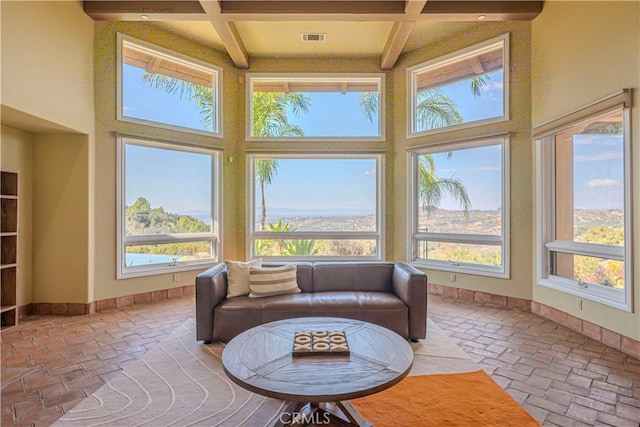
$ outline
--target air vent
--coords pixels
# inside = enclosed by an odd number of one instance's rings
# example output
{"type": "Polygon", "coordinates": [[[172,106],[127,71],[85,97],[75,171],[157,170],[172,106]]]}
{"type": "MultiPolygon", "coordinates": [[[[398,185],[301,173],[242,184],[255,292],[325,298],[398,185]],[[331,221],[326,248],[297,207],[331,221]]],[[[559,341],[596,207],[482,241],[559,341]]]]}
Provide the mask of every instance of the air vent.
{"type": "Polygon", "coordinates": [[[301,36],[303,42],[324,42],[326,38],[326,34],[324,33],[302,33],[301,36]]]}

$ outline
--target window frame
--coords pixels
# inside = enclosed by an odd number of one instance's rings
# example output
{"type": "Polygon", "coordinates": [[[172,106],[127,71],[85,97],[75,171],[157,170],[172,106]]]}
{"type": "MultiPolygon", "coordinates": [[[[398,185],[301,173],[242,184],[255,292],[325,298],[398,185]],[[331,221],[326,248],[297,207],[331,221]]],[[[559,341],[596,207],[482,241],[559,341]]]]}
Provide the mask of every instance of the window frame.
{"type": "Polygon", "coordinates": [[[506,279],[510,279],[510,175],[509,154],[510,138],[508,134],[497,135],[435,144],[413,148],[407,151],[409,200],[408,219],[408,231],[410,238],[408,242],[408,262],[416,267],[450,272],[493,277],[506,279]],[[501,146],[501,179],[502,185],[501,204],[501,236],[460,233],[438,233],[420,232],[419,227],[419,214],[420,204],[418,198],[418,160],[420,155],[491,146],[501,146]],[[501,246],[502,252],[502,266],[494,266],[471,263],[424,259],[418,258],[418,244],[430,241],[452,243],[501,246]]]}
{"type": "Polygon", "coordinates": [[[566,115],[543,124],[534,129],[534,135],[536,154],[536,223],[537,227],[536,240],[536,279],[538,285],[616,308],[628,312],[633,312],[632,290],[633,286],[632,185],[632,160],[630,91],[626,89],[610,96],[583,107],[566,115]],[[604,115],[609,114],[622,108],[623,131],[624,199],[624,235],[625,243],[623,248],[611,245],[555,240],[555,198],[556,194],[555,169],[556,163],[554,151],[556,135],[604,115]],[[553,252],[624,261],[625,270],[625,290],[596,285],[592,286],[583,282],[551,274],[551,257],[553,252]]]}
{"type": "Polygon", "coordinates": [[[510,120],[510,47],[510,34],[507,33],[465,48],[407,68],[406,75],[407,83],[407,128],[406,135],[407,139],[457,130],[470,128],[508,121],[510,120]],[[460,59],[499,43],[503,43],[503,112],[502,116],[462,123],[455,125],[420,131],[417,131],[417,87],[416,76],[425,70],[438,68],[449,63],[454,63],[460,59]]]}
{"type": "Polygon", "coordinates": [[[158,128],[217,138],[223,138],[223,113],[222,108],[223,68],[188,56],[121,33],[117,33],[117,59],[116,106],[117,112],[116,119],[119,121],[143,125],[158,128]],[[164,57],[175,63],[182,63],[189,67],[212,73],[215,77],[215,83],[212,89],[214,94],[213,101],[215,114],[213,118],[215,125],[212,132],[187,127],[127,116],[124,114],[123,75],[123,51],[125,43],[136,45],[138,48],[149,51],[156,55],[164,57]]]}
{"type": "Polygon", "coordinates": [[[256,152],[247,154],[247,214],[247,245],[246,249],[247,259],[262,258],[267,261],[284,262],[309,261],[379,261],[384,259],[385,253],[384,204],[385,194],[384,181],[385,161],[384,154],[372,152],[331,154],[323,153],[281,153],[256,152]],[[316,159],[376,159],[376,231],[340,232],[336,231],[318,232],[307,231],[281,232],[272,232],[255,230],[256,218],[256,207],[253,203],[256,199],[255,159],[265,159],[263,158],[311,160],[316,159]],[[323,256],[319,255],[307,256],[268,256],[255,254],[255,240],[270,239],[275,239],[317,240],[346,240],[363,239],[376,241],[376,254],[372,256],[323,256]]]}
{"type": "Polygon", "coordinates": [[[246,76],[245,119],[245,140],[253,142],[316,142],[368,142],[381,142],[385,141],[386,123],[385,92],[385,73],[252,73],[248,72],[246,76]],[[378,129],[379,135],[374,137],[360,136],[355,137],[333,136],[321,137],[317,136],[275,137],[262,137],[252,136],[253,110],[252,96],[253,92],[253,83],[258,80],[275,81],[279,80],[286,81],[294,80],[319,82],[351,80],[355,82],[367,80],[375,80],[379,83],[378,122],[378,129]]]}
{"type": "Polygon", "coordinates": [[[169,141],[118,134],[116,138],[117,156],[117,189],[116,196],[117,238],[116,279],[123,279],[187,271],[210,267],[218,263],[223,258],[222,225],[222,153],[216,149],[191,146],[169,141]],[[153,148],[165,149],[204,154],[211,156],[211,210],[212,220],[210,232],[192,233],[173,233],[150,235],[130,236],[126,235],[126,169],[126,148],[127,144],[153,148]],[[212,244],[212,258],[200,261],[191,261],[176,263],[159,263],[151,265],[126,267],[125,263],[127,246],[189,242],[210,240],[212,244]]]}

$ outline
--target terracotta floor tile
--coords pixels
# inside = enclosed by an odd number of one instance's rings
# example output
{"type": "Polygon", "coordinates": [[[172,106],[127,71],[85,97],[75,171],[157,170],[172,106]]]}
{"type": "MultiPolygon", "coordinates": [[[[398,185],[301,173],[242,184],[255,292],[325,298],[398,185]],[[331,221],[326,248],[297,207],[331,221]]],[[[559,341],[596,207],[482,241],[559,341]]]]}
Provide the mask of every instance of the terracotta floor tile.
{"type": "Polygon", "coordinates": [[[638,427],[638,422],[634,420],[628,419],[630,418],[625,418],[614,415],[603,413],[598,413],[597,420],[598,422],[607,424],[607,425],[619,427],[638,427]]]}
{"type": "MultiPolygon", "coordinates": [[[[640,361],[629,357],[615,348],[607,347],[583,335],[535,314],[515,309],[430,295],[429,316],[484,369],[544,426],[579,426],[604,425],[637,427],[640,419],[640,361]]],[[[129,363],[143,355],[188,318],[193,316],[194,296],[190,296],[107,310],[91,315],[69,317],[33,316],[25,318],[15,330],[2,334],[2,368],[28,368],[31,364],[37,370],[2,389],[2,425],[48,425],[115,375],[129,363]]]]}

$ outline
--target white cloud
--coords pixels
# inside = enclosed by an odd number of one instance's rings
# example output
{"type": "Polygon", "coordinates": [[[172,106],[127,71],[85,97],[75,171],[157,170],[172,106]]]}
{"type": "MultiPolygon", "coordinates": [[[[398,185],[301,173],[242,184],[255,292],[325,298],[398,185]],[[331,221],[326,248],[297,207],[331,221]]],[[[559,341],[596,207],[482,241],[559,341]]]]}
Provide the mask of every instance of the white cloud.
{"type": "Polygon", "coordinates": [[[621,185],[621,182],[613,179],[595,179],[590,181],[589,181],[585,184],[586,186],[591,188],[600,187],[604,187],[617,186],[621,185]]]}
{"type": "Polygon", "coordinates": [[[621,144],[622,140],[622,136],[598,135],[579,135],[579,138],[575,138],[573,141],[573,145],[590,145],[611,146],[615,146],[621,144]]]}
{"type": "Polygon", "coordinates": [[[372,169],[365,170],[365,175],[370,175],[375,176],[376,174],[376,169],[374,168],[372,169]]]}
{"type": "Polygon", "coordinates": [[[490,90],[498,91],[502,92],[503,90],[504,84],[502,80],[498,81],[492,81],[489,86],[490,90]]]}
{"type": "Polygon", "coordinates": [[[494,166],[487,166],[477,167],[471,170],[476,171],[500,171],[501,169],[500,165],[496,165],[494,166]]]}
{"type": "Polygon", "coordinates": [[[574,161],[579,162],[593,161],[608,160],[620,159],[623,157],[623,153],[620,151],[610,151],[606,152],[597,153],[592,155],[583,155],[575,156],[574,161]]]}
{"type": "Polygon", "coordinates": [[[470,172],[486,172],[501,171],[501,165],[489,165],[487,166],[480,166],[469,168],[437,168],[435,172],[442,173],[447,172],[447,173],[470,172]]]}

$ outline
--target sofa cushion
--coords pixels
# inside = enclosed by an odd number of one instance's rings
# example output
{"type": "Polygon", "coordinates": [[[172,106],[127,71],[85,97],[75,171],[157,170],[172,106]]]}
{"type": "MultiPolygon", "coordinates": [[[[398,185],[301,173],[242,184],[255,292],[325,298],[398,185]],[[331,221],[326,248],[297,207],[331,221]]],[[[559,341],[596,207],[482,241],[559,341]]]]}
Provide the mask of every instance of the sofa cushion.
{"type": "MultiPolygon", "coordinates": [[[[293,264],[297,266],[297,275],[296,279],[301,292],[313,292],[312,281],[312,263],[306,262],[297,262],[293,264]]],[[[292,263],[284,263],[268,262],[264,262],[262,267],[278,267],[286,265],[292,265],[292,263]]]]}
{"type": "Polygon", "coordinates": [[[328,262],[324,263],[318,262],[313,265],[313,292],[342,291],[362,291],[385,292],[392,292],[392,283],[394,263],[372,262],[356,262],[332,263],[328,262]]]}
{"type": "Polygon", "coordinates": [[[377,324],[392,330],[404,337],[408,336],[407,320],[408,316],[408,307],[398,297],[391,293],[379,292],[357,292],[335,291],[337,292],[303,293],[258,298],[240,297],[226,300],[215,308],[214,339],[226,341],[246,330],[268,322],[290,318],[314,316],[348,318],[366,321],[377,324]]]}
{"type": "Polygon", "coordinates": [[[406,308],[406,304],[394,294],[385,292],[367,292],[334,291],[332,292],[320,292],[311,294],[310,303],[313,307],[312,311],[316,311],[324,312],[329,310],[334,311],[347,310],[345,311],[358,310],[371,310],[402,309],[406,308]]]}
{"type": "Polygon", "coordinates": [[[295,293],[301,292],[296,280],[296,273],[297,267],[294,265],[288,265],[286,266],[269,268],[250,267],[249,272],[249,282],[250,290],[249,297],[256,298],[295,293]]]}
{"type": "Polygon", "coordinates": [[[249,280],[249,267],[261,267],[263,259],[259,258],[247,262],[233,261],[225,261],[227,269],[227,298],[229,298],[248,295],[250,291],[249,280]]]}

